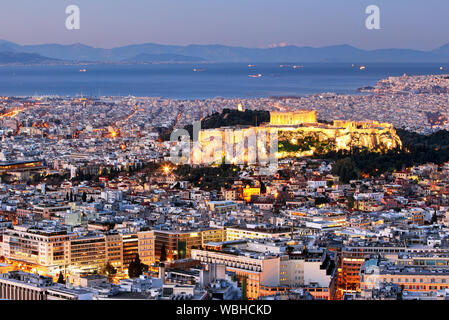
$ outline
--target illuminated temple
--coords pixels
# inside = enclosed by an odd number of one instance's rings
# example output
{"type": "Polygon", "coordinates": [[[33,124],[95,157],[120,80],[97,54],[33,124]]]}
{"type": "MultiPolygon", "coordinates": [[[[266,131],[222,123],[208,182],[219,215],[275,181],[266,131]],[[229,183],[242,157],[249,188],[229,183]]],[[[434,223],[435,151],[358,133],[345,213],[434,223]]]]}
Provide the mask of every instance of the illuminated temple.
{"type": "Polygon", "coordinates": [[[256,127],[246,126],[225,127],[213,129],[204,129],[199,132],[200,147],[192,148],[191,163],[203,163],[220,162],[226,159],[230,163],[258,163],[262,158],[266,159],[272,142],[273,133],[277,133],[278,147],[275,158],[280,158],[310,156],[316,153],[325,153],[329,151],[350,150],[357,148],[365,148],[373,152],[385,152],[389,150],[402,147],[401,141],[392,124],[373,121],[366,121],[360,122],[344,120],[334,120],[332,124],[318,122],[316,111],[304,110],[298,110],[290,112],[270,112],[270,123],[256,127]],[[253,156],[255,148],[257,155],[253,156]],[[257,147],[251,149],[250,145],[257,147]]]}
{"type": "Polygon", "coordinates": [[[317,123],[317,115],[315,110],[311,111],[307,110],[298,110],[291,112],[270,112],[270,125],[299,125],[308,123],[312,124],[313,123],[317,123]]]}

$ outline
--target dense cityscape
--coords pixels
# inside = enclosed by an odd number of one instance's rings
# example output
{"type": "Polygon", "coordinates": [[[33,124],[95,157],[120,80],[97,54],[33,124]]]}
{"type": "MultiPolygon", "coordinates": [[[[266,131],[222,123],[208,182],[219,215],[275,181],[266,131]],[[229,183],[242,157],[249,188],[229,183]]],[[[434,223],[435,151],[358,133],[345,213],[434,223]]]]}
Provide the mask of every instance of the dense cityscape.
{"type": "MultiPolygon", "coordinates": [[[[113,300],[117,299],[174,300],[449,300],[449,159],[396,164],[387,170],[367,170],[354,154],[360,152],[365,157],[411,153],[402,133],[397,135],[395,129],[414,134],[436,134],[448,129],[449,75],[405,76],[380,80],[376,86],[361,88],[355,96],[327,93],[298,97],[185,100],[151,97],[0,97],[0,298],[16,300],[113,300]],[[270,125],[303,131],[288,144],[289,150],[317,151],[301,156],[280,156],[274,174],[262,174],[261,163],[174,164],[169,153],[178,142],[164,138],[173,131],[213,116],[225,121],[231,109],[238,117],[263,111],[270,111],[269,125],[256,118],[254,125],[263,129],[270,125]],[[317,145],[344,131],[350,136],[364,130],[370,134],[357,144],[344,143],[318,154],[317,145]],[[301,135],[311,128],[316,132],[316,141],[301,135]],[[298,111],[303,119],[297,120],[298,111]]],[[[238,121],[230,127],[242,127],[238,121]]]]}

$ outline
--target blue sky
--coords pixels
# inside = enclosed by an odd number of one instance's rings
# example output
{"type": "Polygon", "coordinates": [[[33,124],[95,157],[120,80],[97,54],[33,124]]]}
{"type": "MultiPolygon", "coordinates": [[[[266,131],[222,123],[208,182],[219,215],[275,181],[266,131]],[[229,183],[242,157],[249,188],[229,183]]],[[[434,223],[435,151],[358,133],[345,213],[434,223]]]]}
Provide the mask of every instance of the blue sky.
{"type": "Polygon", "coordinates": [[[94,46],[107,48],[130,44],[150,42],[166,44],[220,44],[250,47],[267,47],[271,45],[282,43],[293,45],[318,47],[339,44],[348,44],[365,49],[388,48],[409,48],[427,50],[433,49],[449,42],[448,0],[230,0],[0,0],[0,39],[7,40],[23,44],[56,43],[82,43],[94,46]],[[81,12],[81,29],[69,31],[65,27],[65,8],[71,4],[79,5],[81,12]],[[366,30],[365,25],[365,8],[369,5],[378,5],[381,11],[381,30],[366,30]]]}

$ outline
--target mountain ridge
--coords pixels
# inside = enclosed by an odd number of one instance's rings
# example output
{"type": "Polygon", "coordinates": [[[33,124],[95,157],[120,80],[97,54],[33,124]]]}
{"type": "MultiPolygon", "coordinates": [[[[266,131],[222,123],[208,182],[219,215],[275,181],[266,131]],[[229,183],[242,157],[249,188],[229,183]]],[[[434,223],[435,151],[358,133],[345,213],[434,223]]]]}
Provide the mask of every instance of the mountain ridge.
{"type": "Polygon", "coordinates": [[[208,60],[200,57],[188,56],[176,54],[152,54],[142,53],[130,58],[122,60],[122,62],[127,63],[149,63],[184,62],[204,62],[208,60]]]}
{"type": "Polygon", "coordinates": [[[428,51],[409,49],[380,49],[370,50],[360,49],[347,44],[327,46],[323,47],[297,46],[292,45],[269,48],[250,48],[238,46],[229,46],[217,44],[205,45],[198,44],[180,45],[165,45],[153,43],[134,44],[107,49],[94,47],[78,43],[66,45],[58,44],[20,45],[10,41],[0,40],[0,52],[27,53],[38,54],[51,59],[55,59],[79,62],[120,62],[143,54],[152,55],[177,55],[189,57],[199,57],[210,62],[342,62],[357,63],[380,62],[436,62],[449,63],[449,43],[433,50],[428,51]]]}
{"type": "Polygon", "coordinates": [[[38,54],[32,53],[18,53],[6,51],[7,52],[0,52],[0,65],[4,65],[19,64],[17,65],[26,64],[57,64],[64,63],[64,61],[59,59],[54,59],[43,56],[38,54]]]}

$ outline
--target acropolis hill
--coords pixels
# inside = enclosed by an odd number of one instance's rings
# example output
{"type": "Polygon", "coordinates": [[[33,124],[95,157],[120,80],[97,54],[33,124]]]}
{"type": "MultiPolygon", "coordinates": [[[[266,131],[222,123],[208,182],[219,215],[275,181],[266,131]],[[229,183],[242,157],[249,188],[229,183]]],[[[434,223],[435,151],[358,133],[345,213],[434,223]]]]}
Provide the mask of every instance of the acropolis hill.
{"type": "Polygon", "coordinates": [[[271,130],[275,129],[278,130],[279,140],[279,152],[285,156],[291,156],[295,153],[299,153],[312,154],[316,151],[329,151],[350,150],[356,148],[366,148],[371,151],[376,152],[383,152],[403,146],[392,124],[386,123],[380,123],[376,121],[366,121],[360,122],[340,120],[334,120],[332,124],[324,123],[318,123],[316,115],[316,111],[300,110],[292,112],[274,112],[270,114],[270,124],[264,127],[271,130]]]}
{"type": "MultiPolygon", "coordinates": [[[[244,139],[246,149],[248,136],[264,134],[270,138],[270,132],[277,131],[279,144],[277,158],[308,156],[317,153],[325,153],[329,151],[350,150],[357,148],[365,148],[373,152],[385,152],[389,150],[402,147],[401,141],[392,124],[373,121],[366,121],[360,122],[341,120],[334,120],[332,124],[318,122],[316,111],[304,110],[298,110],[291,112],[270,112],[270,122],[257,127],[247,126],[226,127],[201,130],[199,136],[203,149],[203,153],[212,150],[211,144],[222,143],[222,150],[226,150],[225,143],[230,142],[236,145],[244,139]]],[[[258,148],[262,147],[258,143],[258,148]]]]}

